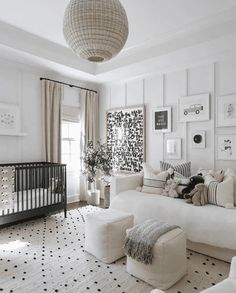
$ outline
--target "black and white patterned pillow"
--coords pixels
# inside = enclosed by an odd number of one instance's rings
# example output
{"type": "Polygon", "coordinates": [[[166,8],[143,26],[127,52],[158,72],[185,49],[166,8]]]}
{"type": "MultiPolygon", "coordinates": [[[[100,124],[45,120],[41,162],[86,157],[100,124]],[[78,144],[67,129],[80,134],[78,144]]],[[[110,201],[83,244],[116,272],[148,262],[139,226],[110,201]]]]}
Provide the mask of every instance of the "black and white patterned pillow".
{"type": "Polygon", "coordinates": [[[185,177],[190,177],[191,175],[191,162],[188,162],[184,163],[174,166],[171,164],[167,162],[160,161],[160,167],[161,171],[166,171],[171,168],[176,172],[184,176],[185,177]]]}

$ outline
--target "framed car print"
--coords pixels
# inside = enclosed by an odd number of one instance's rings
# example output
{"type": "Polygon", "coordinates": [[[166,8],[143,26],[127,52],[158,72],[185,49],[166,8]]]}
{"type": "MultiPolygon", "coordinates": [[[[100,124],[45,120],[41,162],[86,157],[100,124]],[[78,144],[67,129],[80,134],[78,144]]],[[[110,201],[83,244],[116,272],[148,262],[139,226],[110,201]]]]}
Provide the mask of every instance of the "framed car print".
{"type": "Polygon", "coordinates": [[[201,121],[205,121],[210,120],[210,97],[209,93],[205,94],[197,95],[181,97],[179,100],[179,121],[182,122],[201,121]]]}

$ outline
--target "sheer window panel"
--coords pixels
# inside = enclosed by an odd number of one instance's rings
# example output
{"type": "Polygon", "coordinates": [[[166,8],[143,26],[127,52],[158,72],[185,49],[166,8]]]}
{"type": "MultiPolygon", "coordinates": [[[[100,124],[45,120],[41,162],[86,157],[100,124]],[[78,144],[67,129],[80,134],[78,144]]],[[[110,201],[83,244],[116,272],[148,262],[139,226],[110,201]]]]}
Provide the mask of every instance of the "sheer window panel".
{"type": "Polygon", "coordinates": [[[62,123],[62,163],[67,164],[67,189],[68,197],[73,196],[77,197],[79,200],[79,190],[80,168],[80,158],[81,154],[80,149],[80,123],[64,121],[62,123]]]}

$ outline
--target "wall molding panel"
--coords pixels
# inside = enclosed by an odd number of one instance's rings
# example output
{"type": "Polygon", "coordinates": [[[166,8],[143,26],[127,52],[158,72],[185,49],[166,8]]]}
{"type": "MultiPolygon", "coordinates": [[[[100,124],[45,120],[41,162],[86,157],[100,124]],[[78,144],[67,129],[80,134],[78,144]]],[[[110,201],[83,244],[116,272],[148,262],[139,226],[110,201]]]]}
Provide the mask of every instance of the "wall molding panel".
{"type": "MultiPolygon", "coordinates": [[[[165,159],[165,139],[173,137],[178,137],[182,139],[182,161],[189,160],[192,162],[192,171],[195,172],[201,167],[209,168],[225,168],[230,167],[236,171],[236,162],[224,161],[219,161],[216,159],[217,145],[217,135],[222,134],[236,134],[236,127],[222,128],[217,128],[217,96],[236,93],[236,56],[231,56],[230,58],[214,62],[199,65],[173,72],[149,74],[145,77],[130,80],[122,82],[119,86],[111,84],[103,86],[105,95],[108,93],[111,103],[101,103],[107,110],[112,106],[114,102],[117,106],[122,107],[143,103],[146,107],[146,155],[147,161],[154,169],[159,169],[159,161],[165,159]],[[210,121],[191,122],[183,123],[178,122],[178,97],[199,94],[210,93],[210,121]],[[152,129],[152,109],[164,106],[172,106],[172,124],[173,128],[171,133],[159,134],[154,133],[152,129]],[[191,132],[204,130],[206,132],[206,149],[196,149],[192,148],[191,139],[191,132]],[[116,94],[124,87],[125,99],[116,94]]],[[[105,142],[106,121],[103,113],[105,109],[100,109],[102,122],[101,133],[101,137],[105,142]]],[[[172,164],[180,161],[172,160],[172,164]]]]}

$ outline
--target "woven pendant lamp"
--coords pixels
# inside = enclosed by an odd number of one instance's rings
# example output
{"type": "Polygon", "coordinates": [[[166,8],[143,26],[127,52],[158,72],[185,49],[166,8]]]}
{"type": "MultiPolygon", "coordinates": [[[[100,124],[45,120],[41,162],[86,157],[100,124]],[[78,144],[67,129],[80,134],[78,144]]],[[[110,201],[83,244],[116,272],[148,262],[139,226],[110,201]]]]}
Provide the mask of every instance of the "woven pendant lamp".
{"type": "Polygon", "coordinates": [[[128,21],[126,13],[121,3],[117,0],[71,0],[66,9],[64,19],[63,30],[65,38],[68,44],[76,54],[83,58],[92,62],[101,62],[106,61],[117,55],[124,46],[127,40],[128,34],[128,21]]]}

